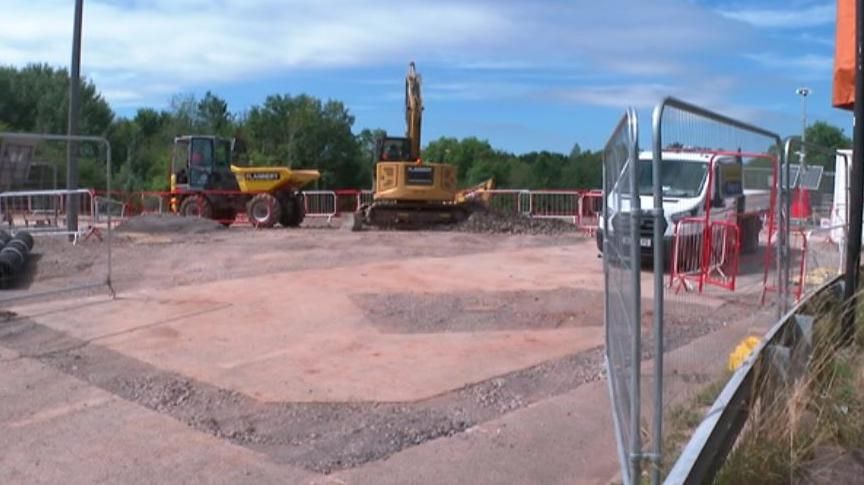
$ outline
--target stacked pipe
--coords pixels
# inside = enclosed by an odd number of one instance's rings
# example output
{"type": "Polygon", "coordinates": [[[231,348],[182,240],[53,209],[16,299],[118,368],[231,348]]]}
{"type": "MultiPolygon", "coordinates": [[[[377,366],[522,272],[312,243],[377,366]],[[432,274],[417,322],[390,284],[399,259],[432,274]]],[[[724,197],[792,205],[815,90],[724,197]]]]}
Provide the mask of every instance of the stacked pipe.
{"type": "Polygon", "coordinates": [[[28,233],[23,231],[19,232],[12,236],[4,230],[0,230],[0,264],[0,289],[8,289],[22,272],[25,268],[29,254],[33,247],[34,243],[33,237],[28,233]]]}

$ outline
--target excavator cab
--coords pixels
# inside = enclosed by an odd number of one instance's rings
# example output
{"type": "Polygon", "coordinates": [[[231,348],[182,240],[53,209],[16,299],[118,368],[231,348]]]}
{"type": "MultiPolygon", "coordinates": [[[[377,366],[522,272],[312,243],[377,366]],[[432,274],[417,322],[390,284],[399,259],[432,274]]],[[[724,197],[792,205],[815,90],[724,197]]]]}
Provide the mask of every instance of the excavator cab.
{"type": "Polygon", "coordinates": [[[376,161],[412,161],[411,151],[410,140],[404,137],[385,137],[377,140],[376,145],[376,161]]]}

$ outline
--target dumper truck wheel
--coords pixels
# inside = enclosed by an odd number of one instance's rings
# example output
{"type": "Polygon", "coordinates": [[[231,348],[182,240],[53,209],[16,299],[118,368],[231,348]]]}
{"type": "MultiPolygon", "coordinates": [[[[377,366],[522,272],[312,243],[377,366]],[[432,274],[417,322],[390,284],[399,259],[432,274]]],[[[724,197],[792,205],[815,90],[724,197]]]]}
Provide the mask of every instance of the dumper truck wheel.
{"type": "Polygon", "coordinates": [[[184,199],[180,205],[179,212],[181,216],[192,217],[199,217],[211,219],[213,214],[213,209],[211,204],[204,196],[198,195],[193,195],[184,199]]]}
{"type": "Polygon", "coordinates": [[[259,228],[270,228],[280,221],[282,214],[282,208],[279,202],[274,196],[265,193],[254,196],[247,205],[247,217],[254,227],[259,228]]]}
{"type": "Polygon", "coordinates": [[[291,197],[285,198],[283,202],[281,224],[286,227],[298,227],[303,221],[305,217],[305,204],[302,195],[297,195],[291,197]]]}

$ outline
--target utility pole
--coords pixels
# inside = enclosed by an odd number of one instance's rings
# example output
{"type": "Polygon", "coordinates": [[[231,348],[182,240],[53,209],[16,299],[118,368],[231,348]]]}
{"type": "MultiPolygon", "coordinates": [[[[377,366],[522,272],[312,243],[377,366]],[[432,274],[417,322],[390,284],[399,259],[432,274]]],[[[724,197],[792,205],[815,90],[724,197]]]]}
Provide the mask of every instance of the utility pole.
{"type": "Polygon", "coordinates": [[[848,214],[849,229],[846,244],[846,253],[844,299],[846,303],[842,331],[844,343],[851,343],[854,338],[857,308],[855,296],[858,288],[862,238],[862,221],[864,221],[864,154],[864,0],[856,0],[856,67],[854,109],[853,158],[850,176],[848,214]]]}
{"type": "MultiPolygon", "coordinates": [[[[83,0],[75,0],[73,27],[73,42],[70,71],[68,126],[67,132],[70,137],[79,135],[80,109],[80,79],[81,45],[83,13],[83,0]]],[[[78,189],[79,181],[77,143],[70,140],[67,143],[67,190],[72,191],[78,189]]],[[[67,197],[67,229],[70,233],[78,231],[78,198],[76,194],[69,193],[67,197]]]]}

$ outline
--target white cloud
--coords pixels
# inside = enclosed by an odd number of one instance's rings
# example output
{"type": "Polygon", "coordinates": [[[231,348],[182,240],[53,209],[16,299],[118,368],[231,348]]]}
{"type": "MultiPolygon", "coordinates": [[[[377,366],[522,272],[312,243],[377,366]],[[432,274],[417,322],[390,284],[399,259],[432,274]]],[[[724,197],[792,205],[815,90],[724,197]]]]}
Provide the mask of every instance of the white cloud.
{"type": "Polygon", "coordinates": [[[628,107],[645,108],[653,106],[676,89],[673,85],[661,84],[625,84],[623,85],[589,86],[579,87],[551,93],[554,97],[579,104],[585,104],[626,109],[628,107]]]}
{"type": "Polygon", "coordinates": [[[626,83],[610,85],[599,85],[575,87],[550,92],[553,97],[574,103],[619,108],[633,107],[638,108],[651,108],[667,96],[674,96],[706,107],[723,107],[729,94],[740,84],[735,78],[727,76],[705,76],[698,75],[679,78],[677,83],[626,83]]]}
{"type": "Polygon", "coordinates": [[[746,8],[734,10],[720,10],[720,14],[727,18],[750,24],[757,27],[770,28],[786,28],[791,29],[798,28],[815,27],[833,24],[836,20],[835,6],[832,2],[798,9],[770,9],[746,8]]]}
{"type": "Polygon", "coordinates": [[[797,56],[784,56],[766,53],[746,55],[746,57],[761,64],[766,67],[787,72],[798,75],[798,77],[808,78],[813,76],[817,76],[823,78],[830,78],[833,67],[833,57],[824,55],[808,54],[797,56]]]}
{"type": "MultiPolygon", "coordinates": [[[[680,71],[682,64],[672,61],[685,54],[719,52],[747,36],[706,8],[671,0],[657,0],[647,9],[641,0],[607,0],[603,2],[556,0],[529,2],[510,0],[304,0],[89,0],[85,3],[83,68],[113,104],[131,105],[163,101],[173,92],[307,70],[402,64],[410,60],[482,71],[524,71],[558,65],[580,66],[580,70],[658,76],[680,71]]],[[[72,8],[68,0],[4,0],[4,26],[0,31],[0,62],[18,65],[36,61],[68,66],[72,8]]],[[[510,93],[513,89],[506,86],[499,91],[510,93]]]]}

